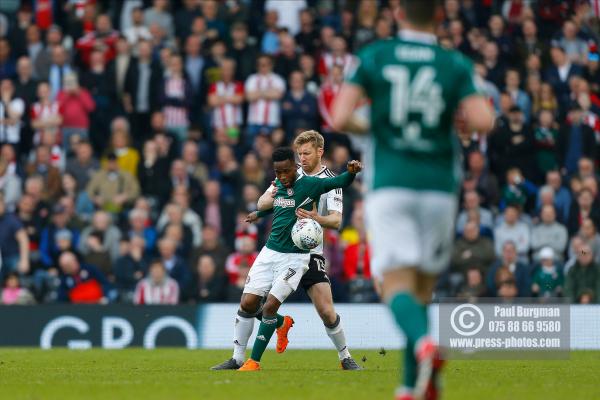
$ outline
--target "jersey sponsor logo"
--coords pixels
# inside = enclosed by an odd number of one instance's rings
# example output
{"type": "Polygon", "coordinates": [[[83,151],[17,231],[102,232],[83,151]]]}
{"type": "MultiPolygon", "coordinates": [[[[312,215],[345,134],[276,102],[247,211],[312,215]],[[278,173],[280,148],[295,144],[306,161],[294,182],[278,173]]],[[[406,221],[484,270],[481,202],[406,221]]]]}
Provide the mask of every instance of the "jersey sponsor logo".
{"type": "Polygon", "coordinates": [[[280,197],[275,199],[274,204],[275,207],[288,208],[295,207],[295,200],[293,199],[285,199],[280,197]]]}
{"type": "Polygon", "coordinates": [[[287,282],[288,280],[296,274],[296,271],[294,269],[290,268],[289,267],[288,271],[284,277],[283,280],[287,282]]]}
{"type": "Polygon", "coordinates": [[[294,195],[294,191],[293,188],[288,188],[287,191],[288,196],[292,196],[294,195]]]}

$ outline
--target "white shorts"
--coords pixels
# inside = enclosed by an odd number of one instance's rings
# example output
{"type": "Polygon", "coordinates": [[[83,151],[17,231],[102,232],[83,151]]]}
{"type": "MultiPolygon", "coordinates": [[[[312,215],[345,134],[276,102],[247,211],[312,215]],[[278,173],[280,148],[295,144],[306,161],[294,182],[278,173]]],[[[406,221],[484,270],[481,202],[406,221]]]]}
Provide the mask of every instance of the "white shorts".
{"type": "Polygon", "coordinates": [[[276,297],[280,302],[284,302],[289,295],[296,290],[302,277],[309,269],[310,253],[281,253],[270,249],[264,246],[253,264],[249,272],[243,292],[265,297],[269,293],[276,297]]]}
{"type": "Polygon", "coordinates": [[[454,194],[430,191],[419,191],[397,188],[386,188],[373,191],[367,195],[365,207],[366,222],[371,244],[371,269],[376,277],[381,278],[384,273],[391,270],[409,267],[414,267],[423,272],[431,274],[438,274],[446,268],[450,261],[457,208],[457,199],[454,194]]]}

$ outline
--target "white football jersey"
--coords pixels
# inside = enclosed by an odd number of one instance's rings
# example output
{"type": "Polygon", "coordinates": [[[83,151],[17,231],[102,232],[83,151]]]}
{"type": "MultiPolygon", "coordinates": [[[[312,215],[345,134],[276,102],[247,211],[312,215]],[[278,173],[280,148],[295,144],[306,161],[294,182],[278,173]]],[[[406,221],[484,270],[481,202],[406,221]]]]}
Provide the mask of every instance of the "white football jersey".
{"type": "MultiPolygon", "coordinates": [[[[343,212],[343,193],[342,189],[334,189],[321,195],[318,208],[318,213],[323,216],[327,215],[332,211],[336,211],[342,214],[343,212]]],[[[311,176],[321,178],[328,178],[336,176],[330,169],[323,165],[320,171],[312,175],[306,174],[300,166],[298,166],[298,174],[305,176],[311,176]]],[[[323,253],[323,245],[322,244],[311,250],[311,253],[322,255],[323,253]]]]}

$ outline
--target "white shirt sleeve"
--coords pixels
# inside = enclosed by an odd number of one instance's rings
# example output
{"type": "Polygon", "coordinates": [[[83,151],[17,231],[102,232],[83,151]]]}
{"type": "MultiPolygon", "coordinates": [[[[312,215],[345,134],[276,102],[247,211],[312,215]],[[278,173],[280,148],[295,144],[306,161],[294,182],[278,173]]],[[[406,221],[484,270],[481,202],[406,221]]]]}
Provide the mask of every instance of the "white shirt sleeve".
{"type": "Polygon", "coordinates": [[[327,207],[327,212],[336,211],[343,214],[343,194],[342,189],[333,189],[327,193],[327,199],[326,203],[327,207]]]}

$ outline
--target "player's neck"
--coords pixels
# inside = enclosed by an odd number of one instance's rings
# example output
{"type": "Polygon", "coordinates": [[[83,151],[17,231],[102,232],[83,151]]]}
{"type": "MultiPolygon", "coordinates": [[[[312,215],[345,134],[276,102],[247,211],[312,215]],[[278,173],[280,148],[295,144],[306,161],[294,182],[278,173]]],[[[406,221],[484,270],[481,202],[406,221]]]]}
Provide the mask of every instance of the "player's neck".
{"type": "Polygon", "coordinates": [[[433,26],[420,26],[414,25],[408,22],[404,21],[401,28],[398,33],[401,38],[411,39],[415,39],[419,41],[426,41],[428,42],[433,41],[437,41],[435,35],[435,31],[433,26]]]}
{"type": "Polygon", "coordinates": [[[323,167],[320,161],[313,169],[309,171],[310,170],[304,170],[305,174],[310,175],[314,175],[321,171],[321,170],[323,167]]]}

